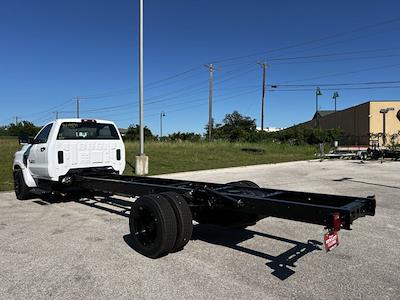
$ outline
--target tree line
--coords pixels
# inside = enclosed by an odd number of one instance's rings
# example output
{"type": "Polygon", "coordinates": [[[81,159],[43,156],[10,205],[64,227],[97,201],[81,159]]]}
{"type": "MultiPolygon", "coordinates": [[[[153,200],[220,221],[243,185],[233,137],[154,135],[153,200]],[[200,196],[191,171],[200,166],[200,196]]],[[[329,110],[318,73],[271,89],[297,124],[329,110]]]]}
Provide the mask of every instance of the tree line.
{"type": "MultiPolygon", "coordinates": [[[[327,130],[318,128],[311,128],[303,126],[295,126],[275,132],[269,132],[257,130],[256,125],[256,120],[241,114],[237,111],[225,116],[221,123],[212,124],[212,140],[217,140],[233,142],[274,142],[287,143],[297,145],[307,144],[330,143],[341,138],[343,134],[341,130],[336,128],[327,130]]],[[[145,139],[150,140],[173,141],[190,141],[194,142],[202,140],[208,140],[208,123],[205,126],[205,134],[201,135],[193,132],[176,132],[164,137],[160,138],[152,133],[150,129],[146,127],[144,129],[145,139]]],[[[139,125],[131,125],[128,130],[124,138],[127,140],[139,140],[139,125]]]]}
{"type": "Polygon", "coordinates": [[[27,121],[22,121],[15,124],[16,123],[11,123],[8,125],[4,126],[0,126],[0,136],[21,136],[23,135],[34,136],[38,133],[41,128],[36,126],[31,122],[27,121]]]}
{"type": "MultiPolygon", "coordinates": [[[[225,116],[221,123],[212,123],[212,140],[217,140],[233,142],[274,142],[294,144],[295,145],[308,144],[329,143],[339,139],[343,134],[340,129],[330,129],[326,130],[317,128],[312,128],[301,126],[295,126],[282,130],[274,132],[259,131],[256,127],[256,120],[241,114],[237,111],[235,111],[225,116]]],[[[144,127],[145,140],[160,141],[182,141],[197,142],[203,140],[208,140],[208,125],[206,125],[204,135],[192,132],[175,132],[161,138],[153,133],[148,127],[144,127]]],[[[16,124],[12,123],[6,126],[0,126],[0,136],[20,136],[22,135],[35,136],[41,128],[28,121],[23,121],[16,124]]],[[[133,124],[128,127],[127,131],[124,135],[124,140],[139,140],[139,125],[133,124]]]]}

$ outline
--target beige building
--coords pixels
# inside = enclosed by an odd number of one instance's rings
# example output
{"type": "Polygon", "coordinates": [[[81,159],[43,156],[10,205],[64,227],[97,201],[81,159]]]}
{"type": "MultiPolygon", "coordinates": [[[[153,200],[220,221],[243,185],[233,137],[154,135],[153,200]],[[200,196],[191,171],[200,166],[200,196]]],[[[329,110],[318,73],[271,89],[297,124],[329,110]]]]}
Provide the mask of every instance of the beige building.
{"type": "Polygon", "coordinates": [[[312,127],[318,127],[325,129],[339,128],[343,130],[344,135],[340,142],[341,145],[370,145],[375,144],[384,145],[388,145],[392,143],[400,143],[400,100],[389,101],[383,100],[374,100],[336,112],[332,111],[319,111],[314,115],[313,119],[300,125],[312,127]]]}

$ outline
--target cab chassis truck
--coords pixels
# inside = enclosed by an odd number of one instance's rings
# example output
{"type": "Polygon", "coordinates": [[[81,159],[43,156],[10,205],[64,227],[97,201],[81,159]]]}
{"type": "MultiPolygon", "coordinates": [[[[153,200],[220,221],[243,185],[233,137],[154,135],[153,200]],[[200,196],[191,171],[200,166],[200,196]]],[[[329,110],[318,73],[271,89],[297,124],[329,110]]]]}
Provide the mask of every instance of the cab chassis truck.
{"type": "MultiPolygon", "coordinates": [[[[212,224],[234,228],[243,228],[253,225],[258,221],[269,216],[303,222],[321,225],[327,229],[324,239],[326,251],[329,251],[338,245],[337,232],[341,229],[349,230],[354,220],[367,215],[373,216],[375,213],[376,201],[374,196],[364,198],[263,188],[250,181],[238,181],[225,184],[135,176],[125,176],[116,164],[101,166],[70,168],[56,179],[50,180],[44,176],[36,176],[35,181],[36,187],[28,189],[22,175],[24,170],[17,163],[14,167],[15,191],[19,199],[32,197],[32,194],[55,193],[64,195],[77,190],[81,193],[117,195],[135,197],[130,210],[129,221],[131,244],[136,251],[150,258],[158,258],[168,254],[182,250],[191,238],[193,228],[192,220],[202,224],[212,224]]],[[[59,130],[63,123],[90,124],[85,127],[97,126],[102,121],[73,119],[71,120],[57,120],[51,130],[59,130]]],[[[67,162],[59,150],[56,164],[61,165],[67,162]]],[[[116,149],[116,159],[121,161],[125,154],[123,149],[116,149]]],[[[27,170],[32,161],[23,149],[27,170]]],[[[37,145],[38,141],[32,140],[31,145],[37,145]]],[[[50,133],[48,139],[57,139],[50,133]]],[[[121,140],[119,133],[115,138],[121,140]]],[[[39,145],[40,150],[46,147],[39,145]]]]}

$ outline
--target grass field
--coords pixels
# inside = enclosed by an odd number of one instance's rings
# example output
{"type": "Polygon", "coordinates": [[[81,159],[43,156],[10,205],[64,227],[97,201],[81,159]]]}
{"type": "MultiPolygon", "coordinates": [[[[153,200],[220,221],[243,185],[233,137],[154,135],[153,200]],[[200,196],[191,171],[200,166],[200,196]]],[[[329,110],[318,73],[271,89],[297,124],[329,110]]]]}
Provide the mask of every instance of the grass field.
{"type": "Polygon", "coordinates": [[[13,184],[12,175],[12,163],[14,158],[14,154],[20,147],[16,138],[6,138],[2,137],[4,138],[0,138],[0,191],[12,189],[13,184]]]}
{"type": "MultiPolygon", "coordinates": [[[[264,144],[231,143],[225,142],[216,142],[210,143],[206,142],[192,143],[168,143],[150,142],[145,144],[145,151],[149,158],[149,167],[150,175],[196,170],[249,165],[291,161],[308,159],[312,158],[316,149],[312,146],[292,146],[272,143],[264,144]],[[261,151],[253,152],[253,148],[261,151]],[[246,148],[251,151],[242,151],[246,148]]],[[[8,190],[12,190],[12,164],[14,153],[20,147],[15,139],[0,139],[0,191],[8,190]]],[[[130,165],[134,164],[134,158],[138,149],[138,143],[127,142],[126,147],[128,163],[125,170],[125,174],[132,175],[132,168],[130,165]]]]}

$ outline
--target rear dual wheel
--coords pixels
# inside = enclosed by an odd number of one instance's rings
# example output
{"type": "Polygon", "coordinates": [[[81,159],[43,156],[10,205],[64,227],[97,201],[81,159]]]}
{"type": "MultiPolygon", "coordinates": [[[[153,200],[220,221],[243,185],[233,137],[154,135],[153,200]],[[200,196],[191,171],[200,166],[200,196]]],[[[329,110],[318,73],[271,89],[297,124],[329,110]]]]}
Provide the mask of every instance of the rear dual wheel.
{"type": "Polygon", "coordinates": [[[180,194],[170,192],[161,194],[143,196],[136,200],[132,206],[129,221],[130,230],[133,248],[138,252],[145,256],[152,258],[159,258],[171,252],[175,252],[181,250],[189,242],[192,232],[192,218],[190,209],[185,200],[180,194]]]}
{"type": "Polygon", "coordinates": [[[190,209],[185,199],[180,195],[176,193],[172,192],[166,192],[166,193],[159,194],[166,199],[167,199],[174,211],[177,223],[177,235],[175,243],[170,252],[176,252],[182,250],[189,241],[192,235],[193,228],[192,219],[192,214],[190,209]]]}

